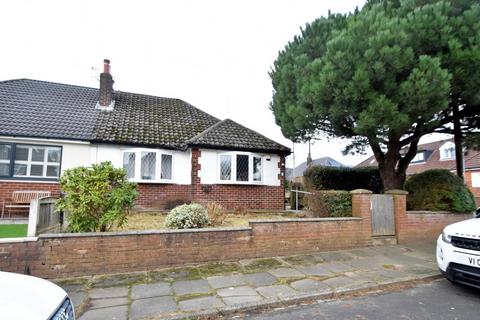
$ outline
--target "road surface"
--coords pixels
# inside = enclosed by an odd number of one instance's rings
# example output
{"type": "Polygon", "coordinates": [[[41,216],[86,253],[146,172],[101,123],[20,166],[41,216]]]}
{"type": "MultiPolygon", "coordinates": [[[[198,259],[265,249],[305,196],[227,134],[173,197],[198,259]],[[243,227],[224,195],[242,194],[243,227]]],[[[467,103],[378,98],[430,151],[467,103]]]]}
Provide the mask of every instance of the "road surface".
{"type": "Polygon", "coordinates": [[[321,320],[397,320],[419,320],[423,319],[448,320],[456,319],[475,320],[480,320],[480,290],[471,289],[452,284],[443,279],[398,292],[390,292],[335,301],[323,301],[309,305],[303,305],[274,310],[266,311],[261,314],[249,314],[233,316],[229,319],[268,320],[316,319],[321,320]]]}

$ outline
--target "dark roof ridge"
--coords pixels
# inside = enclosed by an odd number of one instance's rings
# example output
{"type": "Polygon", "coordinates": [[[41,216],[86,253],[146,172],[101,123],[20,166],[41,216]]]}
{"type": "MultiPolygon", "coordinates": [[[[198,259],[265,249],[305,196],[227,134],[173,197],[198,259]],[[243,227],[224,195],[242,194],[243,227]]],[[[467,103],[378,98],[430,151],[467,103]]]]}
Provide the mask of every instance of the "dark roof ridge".
{"type": "Polygon", "coordinates": [[[217,127],[229,119],[223,119],[225,120],[220,120],[214,124],[198,134],[193,137],[189,139],[185,142],[187,145],[193,143],[217,127]]]}

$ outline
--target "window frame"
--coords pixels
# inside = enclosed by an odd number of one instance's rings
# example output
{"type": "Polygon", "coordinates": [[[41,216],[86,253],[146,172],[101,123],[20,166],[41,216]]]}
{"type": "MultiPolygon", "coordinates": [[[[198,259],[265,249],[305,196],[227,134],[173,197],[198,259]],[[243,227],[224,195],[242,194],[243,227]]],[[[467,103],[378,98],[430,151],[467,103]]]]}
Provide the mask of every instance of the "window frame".
{"type": "Polygon", "coordinates": [[[446,143],[442,145],[439,149],[440,155],[440,160],[443,161],[453,160],[456,158],[455,149],[455,144],[452,142],[446,142],[446,143]],[[450,156],[446,156],[446,153],[450,151],[448,150],[452,150],[450,156]]]}
{"type": "Polygon", "coordinates": [[[126,149],[122,150],[121,155],[122,163],[121,161],[121,166],[123,169],[123,158],[125,153],[134,153],[135,157],[134,178],[127,179],[132,182],[141,183],[174,183],[175,177],[175,160],[174,162],[175,157],[174,153],[162,150],[155,149],[141,148],[135,148],[133,149],[126,149]],[[143,152],[150,153],[155,153],[155,178],[151,180],[141,179],[141,157],[143,152]],[[172,159],[171,172],[171,179],[161,179],[162,167],[162,155],[170,155],[172,159]]]}
{"type": "Polygon", "coordinates": [[[230,152],[221,152],[217,154],[217,158],[216,179],[218,184],[227,184],[250,185],[260,185],[264,184],[265,175],[264,172],[265,157],[261,154],[248,152],[241,152],[234,151],[230,152]],[[248,181],[237,181],[237,155],[248,155],[248,181]],[[225,180],[221,179],[221,156],[230,156],[231,161],[231,165],[230,180],[225,180]],[[253,171],[254,162],[254,158],[260,158],[260,180],[254,180],[253,171]]]}
{"type": "Polygon", "coordinates": [[[425,155],[425,151],[419,151],[415,156],[410,163],[410,164],[414,165],[415,164],[421,164],[426,162],[425,157],[426,159],[425,155]],[[422,155],[422,159],[420,160],[415,160],[416,157],[420,155],[422,155]]]}
{"type": "MultiPolygon", "coordinates": [[[[14,142],[0,141],[0,145],[7,145],[11,146],[11,151],[9,161],[9,176],[0,176],[0,180],[34,181],[58,181],[62,173],[63,151],[63,146],[61,145],[38,144],[34,143],[18,143],[14,142]],[[29,173],[28,169],[32,164],[36,165],[42,164],[43,168],[42,176],[33,176],[29,175],[21,176],[15,176],[14,173],[15,159],[17,146],[26,147],[28,148],[28,160],[21,160],[16,163],[27,164],[27,173],[29,173]],[[32,161],[31,159],[32,147],[44,148],[45,152],[44,157],[44,161],[32,161]],[[60,153],[59,162],[54,162],[48,162],[48,150],[51,148],[59,149],[60,153]],[[49,165],[53,165],[57,166],[58,163],[58,171],[59,175],[56,177],[52,177],[46,176],[49,165]]],[[[3,160],[2,163],[6,163],[3,160]]]]}

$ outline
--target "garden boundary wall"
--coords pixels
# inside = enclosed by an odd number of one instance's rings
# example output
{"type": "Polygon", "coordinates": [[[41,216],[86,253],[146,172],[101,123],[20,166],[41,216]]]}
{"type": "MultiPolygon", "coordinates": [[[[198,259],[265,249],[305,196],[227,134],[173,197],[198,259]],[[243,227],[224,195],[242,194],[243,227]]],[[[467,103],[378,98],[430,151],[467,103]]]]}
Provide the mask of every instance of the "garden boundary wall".
{"type": "MultiPolygon", "coordinates": [[[[371,216],[371,192],[366,190],[354,190],[352,194],[352,218],[343,218],[293,219],[273,221],[251,221],[247,228],[235,228],[159,231],[138,231],[106,233],[54,234],[41,235],[37,238],[11,239],[0,239],[0,270],[5,271],[30,274],[44,278],[62,278],[93,275],[97,274],[130,272],[150,270],[193,263],[234,260],[250,258],[298,254],[311,252],[342,249],[372,245],[371,216]]],[[[415,231],[420,225],[424,229],[423,233],[433,236],[440,226],[448,224],[450,220],[461,216],[437,215],[437,221],[432,231],[424,231],[432,226],[417,219],[415,214],[407,214],[405,208],[405,194],[394,194],[397,226],[396,230],[400,244],[415,239],[424,239],[415,231]]]]}

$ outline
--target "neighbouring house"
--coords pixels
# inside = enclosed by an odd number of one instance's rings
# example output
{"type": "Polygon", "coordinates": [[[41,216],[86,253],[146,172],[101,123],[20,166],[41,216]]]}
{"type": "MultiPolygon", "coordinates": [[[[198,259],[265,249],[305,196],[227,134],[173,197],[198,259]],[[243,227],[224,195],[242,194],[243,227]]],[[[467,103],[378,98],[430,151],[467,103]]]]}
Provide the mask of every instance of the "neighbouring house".
{"type": "Polygon", "coordinates": [[[13,191],[26,190],[43,190],[59,193],[58,179],[66,169],[108,161],[125,169],[130,180],[138,183],[139,196],[136,204],[147,207],[163,207],[186,201],[193,201],[202,203],[217,202],[230,209],[241,207],[249,209],[284,209],[284,171],[285,157],[290,153],[290,149],[268,138],[229,119],[220,120],[180,99],[166,98],[114,90],[109,60],[104,60],[104,71],[100,76],[100,88],[94,88],[26,79],[0,81],[0,202],[10,199],[13,191]]]}
{"type": "MultiPolygon", "coordinates": [[[[410,164],[407,170],[407,175],[410,175],[432,169],[446,169],[456,173],[455,146],[452,138],[419,145],[417,154],[410,164]]],[[[480,151],[471,150],[467,150],[464,157],[465,173],[464,172],[465,182],[474,195],[477,203],[480,207],[480,151]]],[[[356,166],[357,167],[377,166],[377,163],[373,155],[356,166]]]]}
{"type": "MultiPolygon", "coordinates": [[[[293,182],[298,183],[303,183],[303,176],[308,166],[306,160],[299,165],[294,168],[287,168],[286,175],[286,179],[293,182]]],[[[312,160],[311,166],[335,167],[345,167],[345,165],[334,159],[330,157],[323,157],[312,160]]]]}

